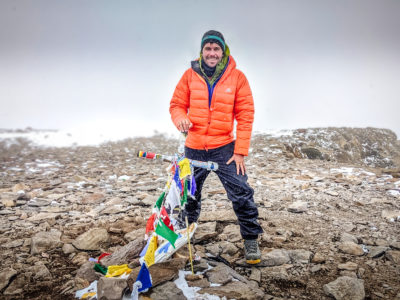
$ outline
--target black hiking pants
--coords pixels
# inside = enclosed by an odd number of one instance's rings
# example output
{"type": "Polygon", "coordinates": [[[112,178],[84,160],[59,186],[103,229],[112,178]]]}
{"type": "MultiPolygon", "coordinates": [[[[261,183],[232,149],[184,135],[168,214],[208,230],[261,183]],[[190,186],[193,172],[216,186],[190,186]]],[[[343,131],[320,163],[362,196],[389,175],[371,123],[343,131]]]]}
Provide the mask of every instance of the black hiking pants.
{"type": "MultiPolygon", "coordinates": [[[[253,197],[254,191],[247,182],[247,175],[237,174],[236,165],[234,161],[227,165],[226,162],[233,156],[234,150],[234,142],[215,149],[205,150],[198,150],[185,147],[185,156],[190,159],[204,161],[218,162],[218,169],[215,173],[217,174],[227,193],[227,197],[232,203],[233,208],[239,222],[242,238],[247,239],[256,239],[263,231],[257,220],[258,216],[258,210],[254,202],[253,197]]],[[[183,217],[187,215],[190,223],[197,221],[200,215],[201,207],[201,191],[205,180],[210,172],[209,170],[195,167],[194,174],[197,188],[195,194],[195,199],[188,197],[183,217]]]]}

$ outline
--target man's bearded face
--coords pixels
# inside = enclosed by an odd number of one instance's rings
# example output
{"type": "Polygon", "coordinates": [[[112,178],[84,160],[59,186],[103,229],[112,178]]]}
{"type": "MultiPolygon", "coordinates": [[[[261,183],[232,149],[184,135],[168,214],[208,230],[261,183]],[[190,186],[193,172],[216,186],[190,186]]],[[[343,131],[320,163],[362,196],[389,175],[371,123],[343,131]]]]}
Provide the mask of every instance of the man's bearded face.
{"type": "Polygon", "coordinates": [[[221,61],[223,56],[223,52],[220,46],[216,43],[206,43],[203,48],[202,50],[202,54],[204,62],[210,67],[214,67],[221,61]]]}

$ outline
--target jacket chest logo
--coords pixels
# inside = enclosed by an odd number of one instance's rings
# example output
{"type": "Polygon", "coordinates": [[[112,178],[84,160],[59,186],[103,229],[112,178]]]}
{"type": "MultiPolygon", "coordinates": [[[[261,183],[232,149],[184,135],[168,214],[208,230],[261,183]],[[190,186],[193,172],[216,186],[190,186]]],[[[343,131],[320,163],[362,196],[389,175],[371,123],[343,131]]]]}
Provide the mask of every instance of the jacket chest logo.
{"type": "Polygon", "coordinates": [[[225,93],[231,93],[232,92],[230,88],[227,88],[225,91],[225,93]]]}

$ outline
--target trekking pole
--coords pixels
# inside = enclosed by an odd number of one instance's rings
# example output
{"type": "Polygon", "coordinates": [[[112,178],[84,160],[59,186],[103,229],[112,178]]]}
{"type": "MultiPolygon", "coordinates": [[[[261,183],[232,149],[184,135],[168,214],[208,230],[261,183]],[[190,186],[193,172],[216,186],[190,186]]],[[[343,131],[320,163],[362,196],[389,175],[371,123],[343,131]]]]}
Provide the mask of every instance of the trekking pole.
{"type": "Polygon", "coordinates": [[[189,217],[185,216],[186,226],[187,235],[188,241],[189,255],[191,267],[192,274],[194,275],[193,262],[191,248],[190,240],[189,227],[188,218],[189,217]]]}
{"type": "MultiPolygon", "coordinates": [[[[185,217],[187,236],[189,253],[189,257],[191,266],[192,275],[194,275],[193,264],[192,254],[191,249],[190,237],[189,228],[189,224],[187,214],[185,217]]],[[[179,139],[178,153],[183,156],[184,156],[184,152],[185,142],[187,136],[187,132],[182,132],[179,139]]]]}
{"type": "MultiPolygon", "coordinates": [[[[176,155],[177,156],[159,154],[151,152],[142,151],[138,151],[137,156],[137,157],[155,160],[157,159],[170,162],[177,160],[179,161],[183,156],[180,157],[176,155]]],[[[190,163],[195,167],[199,167],[205,169],[213,171],[217,171],[218,169],[218,163],[209,161],[205,162],[204,161],[192,160],[189,159],[190,163]]]]}

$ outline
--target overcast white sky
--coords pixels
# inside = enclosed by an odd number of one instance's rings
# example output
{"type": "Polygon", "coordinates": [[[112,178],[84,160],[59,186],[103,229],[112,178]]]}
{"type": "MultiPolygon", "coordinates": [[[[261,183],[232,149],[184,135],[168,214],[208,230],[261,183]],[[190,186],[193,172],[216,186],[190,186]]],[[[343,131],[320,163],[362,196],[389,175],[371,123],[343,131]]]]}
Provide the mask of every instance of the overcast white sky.
{"type": "Polygon", "coordinates": [[[311,0],[241,1],[109,1],[1,0],[0,5],[0,128],[23,128],[30,126],[35,128],[62,129],[107,128],[133,135],[154,130],[170,132],[174,130],[168,111],[169,102],[176,84],[193,59],[198,57],[201,37],[206,30],[215,29],[223,33],[239,68],[246,74],[253,91],[256,107],[255,130],[282,129],[329,126],[379,127],[393,129],[400,137],[400,31],[400,0],[311,0]]]}

